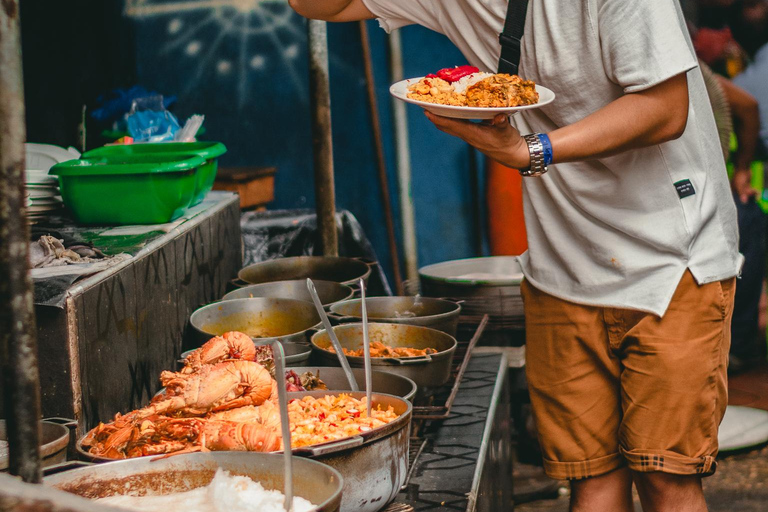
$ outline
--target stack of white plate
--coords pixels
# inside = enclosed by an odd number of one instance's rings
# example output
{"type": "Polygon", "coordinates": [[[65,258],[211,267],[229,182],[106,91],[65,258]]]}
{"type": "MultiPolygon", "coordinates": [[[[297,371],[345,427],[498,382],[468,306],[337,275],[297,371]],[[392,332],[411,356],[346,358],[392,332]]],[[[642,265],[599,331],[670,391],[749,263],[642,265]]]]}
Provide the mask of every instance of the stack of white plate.
{"type": "Polygon", "coordinates": [[[54,145],[44,144],[26,143],[26,178],[28,218],[30,222],[38,222],[47,218],[51,215],[59,213],[63,206],[58,184],[58,178],[48,174],[49,169],[57,163],[78,158],[80,154],[72,148],[66,149],[54,145]]]}
{"type": "Polygon", "coordinates": [[[49,176],[47,171],[33,170],[26,170],[27,205],[28,217],[33,223],[39,221],[61,210],[63,206],[58,184],[58,179],[54,176],[49,176]]]}

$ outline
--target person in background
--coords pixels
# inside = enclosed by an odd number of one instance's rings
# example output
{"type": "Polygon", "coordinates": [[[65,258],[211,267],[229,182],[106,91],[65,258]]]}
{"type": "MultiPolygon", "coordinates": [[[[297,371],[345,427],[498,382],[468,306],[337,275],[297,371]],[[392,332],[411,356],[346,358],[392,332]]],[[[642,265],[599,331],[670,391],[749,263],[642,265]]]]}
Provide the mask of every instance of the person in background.
{"type": "MultiPolygon", "coordinates": [[[[754,159],[767,160],[768,136],[768,0],[738,0],[731,5],[728,20],[734,38],[749,56],[750,61],[745,70],[733,78],[733,84],[756,99],[759,135],[756,139],[756,148],[752,146],[752,158],[746,155],[734,162],[734,174],[732,180],[737,206],[740,235],[740,251],[745,255],[745,263],[742,273],[742,277],[737,286],[732,327],[731,372],[738,372],[754,366],[761,358],[760,310],[761,296],[764,289],[766,258],[766,217],[754,198],[755,193],[749,184],[752,180],[750,165],[754,159]]],[[[738,146],[751,142],[740,138],[738,146]]]]}
{"type": "MultiPolygon", "coordinates": [[[[511,168],[522,170],[529,251],[519,258],[525,275],[522,291],[525,303],[527,377],[547,475],[571,481],[571,512],[631,512],[633,480],[645,511],[706,512],[700,478],[716,471],[717,430],[727,404],[726,369],[735,276],[741,267],[735,211],[712,111],[677,0],[536,0],[527,3],[519,75],[553,90],[558,95],[553,104],[519,113],[510,121],[503,115],[484,125],[424,113],[436,127],[469,143],[487,156],[511,168]]],[[[473,65],[483,70],[496,70],[500,54],[499,38],[511,0],[289,0],[291,7],[306,17],[340,22],[376,18],[386,31],[416,23],[447,36],[473,65]]]]}

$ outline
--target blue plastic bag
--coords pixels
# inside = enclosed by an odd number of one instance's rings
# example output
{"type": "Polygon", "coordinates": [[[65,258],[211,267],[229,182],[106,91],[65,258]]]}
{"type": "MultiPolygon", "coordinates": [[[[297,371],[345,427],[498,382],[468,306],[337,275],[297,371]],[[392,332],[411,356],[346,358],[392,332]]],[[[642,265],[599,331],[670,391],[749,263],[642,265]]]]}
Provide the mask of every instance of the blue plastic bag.
{"type": "Polygon", "coordinates": [[[137,142],[155,142],[172,141],[180,128],[178,120],[172,113],[165,109],[161,94],[144,98],[138,98],[133,101],[131,111],[126,118],[129,135],[137,142]]]}

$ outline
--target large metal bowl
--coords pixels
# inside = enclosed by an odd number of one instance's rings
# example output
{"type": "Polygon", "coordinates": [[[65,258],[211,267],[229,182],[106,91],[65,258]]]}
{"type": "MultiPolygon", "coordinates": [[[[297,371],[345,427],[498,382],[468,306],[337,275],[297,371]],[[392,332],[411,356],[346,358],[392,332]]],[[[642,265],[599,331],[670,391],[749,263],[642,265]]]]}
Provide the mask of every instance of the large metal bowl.
{"type": "MultiPolygon", "coordinates": [[[[380,371],[372,371],[372,392],[377,393],[384,393],[396,396],[412,402],[417,390],[417,385],[413,380],[397,374],[380,371]]],[[[306,372],[311,372],[325,383],[329,392],[350,389],[345,373],[340,367],[300,366],[302,367],[290,367],[286,370],[292,370],[300,376],[306,372]]],[[[365,390],[365,378],[364,369],[353,369],[352,370],[359,388],[365,390]]]]}
{"type": "Polygon", "coordinates": [[[298,257],[280,258],[252,264],[242,269],[238,274],[239,280],[251,284],[258,284],[277,281],[296,280],[310,278],[314,280],[331,281],[349,285],[355,284],[362,278],[367,281],[372,269],[369,264],[361,260],[353,258],[313,256],[300,256],[298,257]]]}
{"type": "MultiPolygon", "coordinates": [[[[453,301],[435,298],[404,296],[394,296],[392,297],[372,297],[366,299],[367,312],[369,320],[373,322],[403,324],[427,327],[439,330],[455,337],[462,305],[453,301]]],[[[345,322],[349,321],[358,322],[362,321],[362,299],[351,299],[331,305],[330,310],[339,321],[345,322]]]]}
{"type": "MultiPolygon", "coordinates": [[[[59,473],[45,478],[43,484],[91,499],[120,495],[130,495],[137,496],[166,494],[191,490],[209,484],[217,468],[221,467],[233,474],[247,476],[259,482],[268,490],[275,489],[283,491],[284,484],[282,455],[247,452],[210,452],[204,453],[183,454],[159,460],[146,457],[106,463],[59,473]]],[[[318,506],[315,510],[326,512],[338,511],[342,498],[343,479],[338,471],[320,462],[293,456],[293,484],[294,494],[303,497],[318,506]]]]}
{"type": "MultiPolygon", "coordinates": [[[[252,298],[259,297],[293,299],[312,302],[312,298],[307,288],[306,280],[293,280],[289,281],[279,281],[246,286],[227,293],[221,300],[228,300],[242,298],[252,298]]],[[[315,280],[314,284],[321,302],[325,306],[349,299],[354,296],[355,291],[352,287],[336,282],[315,280]]]]}
{"type": "MultiPolygon", "coordinates": [[[[44,420],[40,422],[41,430],[41,437],[40,454],[42,461],[42,465],[46,467],[66,461],[67,452],[70,436],[69,429],[64,425],[44,420]]],[[[0,420],[0,471],[7,470],[9,463],[9,455],[7,449],[7,442],[8,438],[6,428],[6,420],[0,420]]]]}
{"type": "Polygon", "coordinates": [[[236,299],[213,303],[198,309],[191,315],[190,322],[195,333],[197,344],[201,345],[211,338],[229,331],[240,331],[252,337],[257,343],[265,344],[275,340],[282,342],[307,343],[308,330],[318,325],[320,321],[317,311],[312,303],[293,299],[257,298],[236,299]]]}
{"type": "MultiPolygon", "coordinates": [[[[437,387],[446,383],[450,379],[452,358],[457,346],[456,339],[444,332],[433,329],[408,325],[383,323],[369,323],[369,336],[371,341],[379,341],[392,347],[433,348],[437,353],[420,357],[388,358],[377,357],[371,358],[372,369],[398,374],[409,378],[417,384],[420,394],[428,388],[437,387]]],[[[322,364],[339,367],[338,356],[329,350],[331,343],[326,331],[322,330],[312,336],[311,341],[314,357],[322,364]]],[[[357,350],[363,347],[363,337],[362,324],[357,323],[335,326],[334,331],[343,347],[352,350],[357,350]]],[[[351,367],[364,368],[364,357],[346,356],[351,367]]]]}

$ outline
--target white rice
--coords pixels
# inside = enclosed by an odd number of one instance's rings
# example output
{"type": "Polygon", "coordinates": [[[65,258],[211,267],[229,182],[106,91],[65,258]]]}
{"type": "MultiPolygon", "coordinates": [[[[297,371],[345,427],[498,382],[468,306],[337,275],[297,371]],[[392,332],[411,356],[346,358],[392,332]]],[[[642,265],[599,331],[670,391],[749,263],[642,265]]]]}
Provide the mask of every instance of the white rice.
{"type": "Polygon", "coordinates": [[[463,77],[457,81],[452,83],[452,84],[456,93],[464,93],[467,88],[472,85],[488,77],[493,76],[493,73],[481,72],[477,72],[463,77]]]}
{"type": "MultiPolygon", "coordinates": [[[[280,491],[274,490],[266,491],[260,483],[244,476],[233,476],[219,468],[209,485],[186,492],[157,496],[114,496],[95,500],[100,503],[130,510],[145,512],[164,512],[173,511],[196,512],[283,512],[284,495],[280,491]]],[[[313,510],[315,506],[302,497],[293,497],[293,512],[307,512],[313,510]]]]}

